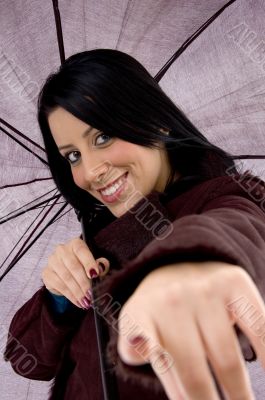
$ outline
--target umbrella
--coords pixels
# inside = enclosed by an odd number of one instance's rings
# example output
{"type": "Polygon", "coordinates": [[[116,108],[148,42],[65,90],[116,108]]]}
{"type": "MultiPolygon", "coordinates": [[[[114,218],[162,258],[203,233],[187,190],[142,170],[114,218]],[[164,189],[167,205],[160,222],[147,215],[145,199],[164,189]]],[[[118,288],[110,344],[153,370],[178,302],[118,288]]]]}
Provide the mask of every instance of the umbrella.
{"type": "MultiPolygon", "coordinates": [[[[240,166],[250,169],[265,180],[264,162],[265,142],[263,131],[265,117],[264,110],[264,84],[265,62],[263,32],[265,6],[262,0],[238,0],[234,1],[208,0],[196,2],[189,0],[158,0],[110,1],[104,0],[47,2],[20,0],[5,2],[0,2],[1,31],[0,60],[0,86],[2,95],[0,99],[1,167],[0,195],[2,254],[1,268],[2,288],[0,296],[2,322],[1,329],[1,344],[5,341],[8,325],[14,313],[41,285],[40,272],[54,246],[80,234],[80,226],[74,210],[64,202],[51,180],[36,118],[37,96],[42,84],[50,72],[54,71],[65,58],[76,52],[96,48],[110,48],[125,51],[139,60],[159,82],[164,91],[179,105],[199,129],[214,143],[238,157],[240,166]],[[62,29],[60,22],[58,7],[61,15],[62,29]]],[[[12,399],[20,386],[21,398],[45,398],[46,384],[25,381],[11,372],[8,365],[4,364],[0,374],[6,379],[5,399],[12,399]]]]}

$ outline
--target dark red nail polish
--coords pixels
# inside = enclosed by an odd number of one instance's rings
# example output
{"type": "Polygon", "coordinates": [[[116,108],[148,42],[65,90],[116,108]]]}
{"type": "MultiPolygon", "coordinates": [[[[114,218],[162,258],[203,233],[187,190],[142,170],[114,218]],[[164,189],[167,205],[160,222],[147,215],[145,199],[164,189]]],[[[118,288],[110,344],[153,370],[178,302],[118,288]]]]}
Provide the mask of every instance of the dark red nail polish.
{"type": "Polygon", "coordinates": [[[90,276],[92,279],[96,277],[98,277],[98,275],[97,271],[93,268],[92,268],[89,270],[90,276]]]}
{"type": "Polygon", "coordinates": [[[100,273],[104,273],[105,271],[105,265],[101,262],[98,263],[98,264],[100,272],[100,273]]]}
{"type": "Polygon", "coordinates": [[[142,342],[144,342],[145,338],[142,336],[133,336],[135,337],[128,338],[129,343],[133,346],[135,346],[141,343],[142,342]]]}
{"type": "Polygon", "coordinates": [[[91,298],[87,296],[85,296],[85,298],[88,302],[90,306],[91,304],[91,298]]]}
{"type": "Polygon", "coordinates": [[[83,309],[85,308],[83,305],[83,303],[82,305],[80,301],[77,301],[78,306],[83,309]]]}
{"type": "Polygon", "coordinates": [[[86,309],[89,309],[91,305],[91,303],[89,299],[85,297],[84,296],[81,300],[81,302],[86,309]]]}

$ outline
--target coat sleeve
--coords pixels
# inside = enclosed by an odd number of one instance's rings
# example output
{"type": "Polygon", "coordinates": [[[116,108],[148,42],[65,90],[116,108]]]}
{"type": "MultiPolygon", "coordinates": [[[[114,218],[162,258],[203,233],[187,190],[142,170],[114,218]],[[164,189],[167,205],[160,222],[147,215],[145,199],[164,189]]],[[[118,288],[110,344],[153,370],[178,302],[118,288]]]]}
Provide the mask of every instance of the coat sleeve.
{"type": "Polygon", "coordinates": [[[10,324],[7,342],[4,354],[5,361],[10,361],[11,365],[15,372],[24,377],[37,380],[48,381],[54,378],[62,360],[64,350],[71,337],[78,327],[84,315],[84,311],[74,306],[74,305],[62,314],[57,313],[53,308],[50,296],[47,289],[43,286],[34,294],[32,298],[25,303],[15,314],[10,324]]]}
{"type": "MultiPolygon", "coordinates": [[[[167,236],[163,234],[164,239],[160,240],[154,239],[139,253],[137,257],[130,261],[120,271],[115,271],[109,280],[103,283],[104,292],[112,293],[115,300],[122,305],[134,291],[137,286],[148,273],[156,268],[173,263],[193,261],[221,261],[238,265],[248,272],[256,285],[263,299],[265,300],[265,213],[260,207],[249,199],[234,195],[224,195],[206,203],[200,213],[184,216],[172,222],[172,228],[167,236]]],[[[130,366],[122,362],[117,353],[117,331],[112,330],[110,334],[110,340],[107,347],[109,362],[115,365],[116,373],[124,379],[140,381],[147,386],[154,386],[161,390],[161,386],[149,365],[138,367],[130,366]]],[[[245,359],[251,361],[255,359],[255,354],[246,337],[236,328],[245,359]]]]}
{"type": "Polygon", "coordinates": [[[72,304],[66,297],[62,295],[58,295],[51,292],[47,293],[49,294],[51,303],[51,306],[54,311],[54,313],[61,314],[62,314],[74,306],[72,304]]]}

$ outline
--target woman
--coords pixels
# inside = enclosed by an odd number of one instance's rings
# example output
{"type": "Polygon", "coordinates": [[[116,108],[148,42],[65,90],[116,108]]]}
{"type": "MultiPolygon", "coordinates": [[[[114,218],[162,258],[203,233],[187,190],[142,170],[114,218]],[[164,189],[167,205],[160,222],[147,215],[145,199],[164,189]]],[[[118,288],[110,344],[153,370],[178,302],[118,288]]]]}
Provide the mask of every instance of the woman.
{"type": "Polygon", "coordinates": [[[249,173],[238,173],[231,156],[208,141],[166,95],[142,65],[129,55],[111,49],[96,49],[71,56],[56,73],[49,76],[39,96],[38,120],[43,137],[53,178],[62,195],[76,210],[85,227],[87,244],[79,237],[56,247],[42,273],[43,287],[15,314],[10,327],[10,335],[5,354],[16,372],[22,374],[18,362],[21,352],[15,350],[17,341],[36,359],[35,367],[23,368],[23,375],[29,379],[50,380],[55,377],[50,399],[103,399],[92,307],[91,279],[101,276],[94,295],[99,305],[97,310],[106,321],[110,337],[107,349],[108,362],[116,374],[120,399],[202,399],[221,399],[220,388],[229,399],[254,399],[244,360],[259,357],[265,367],[264,326],[265,309],[264,304],[265,286],[262,280],[265,257],[265,216],[260,198],[255,193],[264,193],[264,183],[249,173]]]}

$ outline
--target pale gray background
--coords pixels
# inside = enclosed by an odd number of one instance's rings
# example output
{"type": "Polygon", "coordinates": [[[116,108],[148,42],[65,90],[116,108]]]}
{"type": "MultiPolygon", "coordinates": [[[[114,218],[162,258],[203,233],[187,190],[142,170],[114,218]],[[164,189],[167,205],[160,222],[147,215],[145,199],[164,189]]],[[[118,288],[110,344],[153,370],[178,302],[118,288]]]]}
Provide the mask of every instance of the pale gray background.
{"type": "MultiPolygon", "coordinates": [[[[264,34],[265,4],[263,0],[238,0],[225,11],[186,51],[174,64],[160,82],[162,87],[168,94],[189,116],[205,135],[218,145],[235,154],[265,154],[264,124],[265,120],[265,77],[264,34]],[[236,36],[230,32],[236,25],[241,25],[243,33],[236,36]]],[[[187,38],[193,33],[211,16],[227,2],[219,0],[74,0],[59,1],[65,45],[66,57],[76,52],[97,48],[110,48],[125,51],[139,60],[154,76],[187,38]]],[[[36,98],[38,90],[49,73],[55,70],[60,63],[52,5],[52,1],[32,0],[0,0],[0,117],[36,141],[41,142],[36,117],[36,98]]],[[[56,245],[80,234],[80,228],[73,210],[51,227],[0,284],[0,313],[1,317],[0,338],[1,354],[4,347],[7,329],[14,313],[41,285],[40,275],[48,256],[56,245]]],[[[49,172],[41,162],[25,151],[1,132],[0,158],[1,162],[0,186],[49,176],[49,172]]],[[[8,364],[0,357],[1,400],[46,400],[50,383],[29,381],[15,374],[8,364]]],[[[47,181],[0,192],[0,212],[1,216],[54,187],[51,181],[47,181]]],[[[1,256],[3,260],[35,215],[36,211],[7,224],[0,225],[1,247],[1,256]]],[[[248,366],[257,399],[263,399],[265,390],[264,372],[257,362],[248,366]]],[[[265,179],[264,160],[256,161],[252,160],[243,164],[265,179]]]]}

